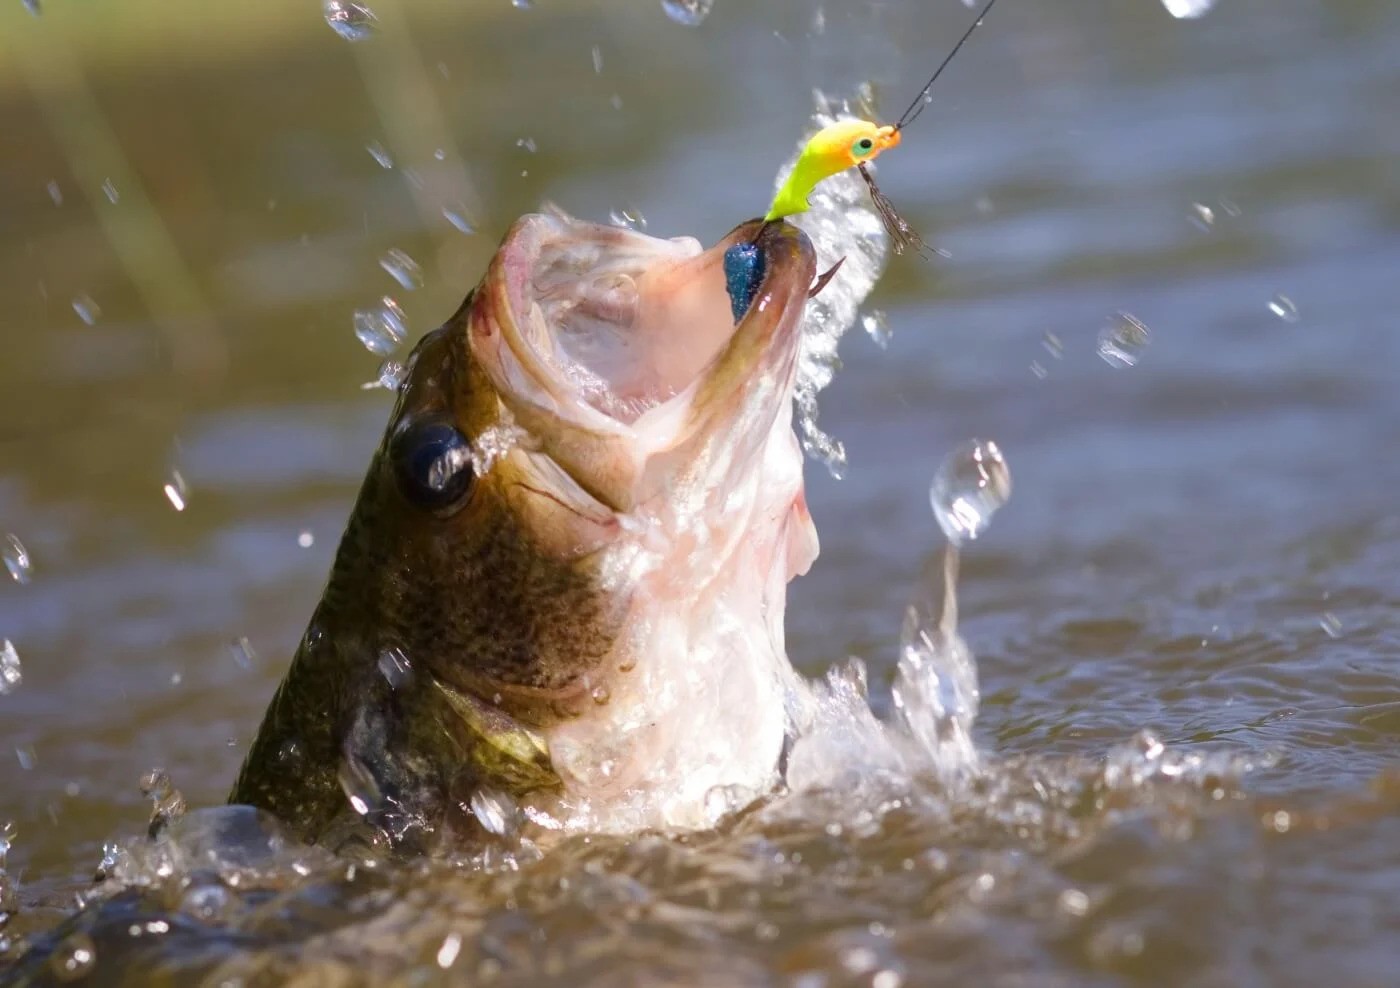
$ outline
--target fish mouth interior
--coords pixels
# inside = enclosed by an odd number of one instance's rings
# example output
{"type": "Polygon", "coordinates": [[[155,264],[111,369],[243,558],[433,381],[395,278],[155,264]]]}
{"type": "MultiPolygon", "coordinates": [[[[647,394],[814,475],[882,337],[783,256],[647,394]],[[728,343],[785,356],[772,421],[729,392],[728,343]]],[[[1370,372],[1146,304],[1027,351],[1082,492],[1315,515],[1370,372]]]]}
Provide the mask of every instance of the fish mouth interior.
{"type": "MultiPolygon", "coordinates": [[[[754,304],[738,324],[734,320],[723,268],[724,250],[759,231],[757,221],[742,225],[706,251],[693,237],[662,240],[629,230],[553,216],[539,216],[533,230],[522,231],[507,300],[517,337],[553,380],[546,387],[625,425],[631,425],[648,411],[681,395],[719,358],[742,325],[756,316],[754,304]]],[[[767,263],[765,285],[794,265],[761,244],[767,263]]],[[[762,318],[778,318],[784,305],[769,306],[762,318]]]]}

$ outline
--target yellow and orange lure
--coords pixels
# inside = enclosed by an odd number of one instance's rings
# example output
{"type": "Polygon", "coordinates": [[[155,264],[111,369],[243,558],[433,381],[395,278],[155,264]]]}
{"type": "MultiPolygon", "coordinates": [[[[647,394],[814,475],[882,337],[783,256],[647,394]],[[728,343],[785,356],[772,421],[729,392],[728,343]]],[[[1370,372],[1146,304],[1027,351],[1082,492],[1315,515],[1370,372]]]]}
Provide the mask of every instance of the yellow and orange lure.
{"type": "Polygon", "coordinates": [[[899,253],[908,247],[924,248],[924,242],[880,191],[867,167],[881,152],[900,145],[903,129],[919,115],[927,103],[930,88],[997,0],[988,0],[974,21],[896,123],[887,126],[860,119],[838,121],[821,129],[804,146],[789,176],[777,192],[764,219],[766,224],[809,209],[808,199],[819,182],[851,167],[858,168],[870,191],[872,202],[890,236],[895,251],[899,253]]]}

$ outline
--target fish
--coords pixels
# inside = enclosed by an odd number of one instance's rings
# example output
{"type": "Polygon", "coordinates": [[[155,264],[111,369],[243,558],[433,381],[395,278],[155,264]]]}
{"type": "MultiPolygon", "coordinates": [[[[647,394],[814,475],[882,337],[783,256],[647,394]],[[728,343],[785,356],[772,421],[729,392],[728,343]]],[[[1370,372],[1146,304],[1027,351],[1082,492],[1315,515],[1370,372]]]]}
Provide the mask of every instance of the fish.
{"type": "Polygon", "coordinates": [[[522,216],[508,231],[480,281],[451,318],[418,341],[342,536],[319,604],[246,755],[228,801],[270,811],[305,841],[331,844],[366,820],[398,847],[434,847],[501,829],[490,807],[508,806],[543,829],[567,832],[702,827],[778,785],[803,681],[787,657],[783,633],[787,585],[811,566],[820,547],[804,495],[802,451],[793,427],[793,393],[816,252],[804,232],[787,222],[743,222],[707,250],[691,236],[669,239],[577,219],[555,209],[522,216]],[[762,252],[761,281],[742,315],[732,309],[722,260],[728,248],[752,242],[762,252]]]}

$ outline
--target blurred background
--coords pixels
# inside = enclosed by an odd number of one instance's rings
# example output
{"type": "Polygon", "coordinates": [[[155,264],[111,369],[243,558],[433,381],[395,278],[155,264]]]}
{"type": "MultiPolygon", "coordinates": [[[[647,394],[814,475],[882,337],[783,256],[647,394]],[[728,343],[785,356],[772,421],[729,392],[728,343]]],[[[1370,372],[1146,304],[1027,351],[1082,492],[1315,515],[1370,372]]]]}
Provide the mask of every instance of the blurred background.
{"type": "MultiPolygon", "coordinates": [[[[22,679],[0,694],[0,818],[16,825],[10,860],[32,883],[90,873],[103,840],[145,824],[139,775],[162,765],[194,805],[220,801],[315,603],[359,480],[392,404],[353,318],[394,298],[414,339],[446,318],[477,279],[509,222],[548,199],[585,218],[644,220],[650,234],[714,239],[767,205],[773,176],[807,126],[816,87],[840,98],[869,80],[884,118],[896,117],[974,15],[959,2],[719,1],[698,25],[667,14],[660,0],[368,0],[376,19],[365,41],[333,31],[318,0],[5,2],[0,14],[0,528],[20,541],[3,547],[21,580],[0,575],[0,638],[12,641],[22,679]]],[[[904,606],[924,558],[939,542],[927,485],[942,455],[966,438],[995,439],[1009,460],[1016,493],[964,562],[964,634],[982,662],[982,741],[992,751],[1096,752],[1147,725],[1176,741],[1280,746],[1293,760],[1259,785],[1304,792],[1361,785],[1391,759],[1400,728],[1396,681],[1400,482],[1400,7],[1384,0],[1229,0],[1199,19],[1177,19],[1157,0],[1002,1],[934,90],[934,102],[880,168],[882,187],[945,258],[896,258],[870,301],[874,337],[853,329],[821,420],[850,450],[844,480],[809,462],[809,496],[824,554],[790,594],[789,645],[794,662],[813,675],[852,653],[870,662],[876,705],[884,702],[904,606]],[[1099,356],[1099,335],[1124,311],[1148,329],[1128,365],[1099,356]]]]}

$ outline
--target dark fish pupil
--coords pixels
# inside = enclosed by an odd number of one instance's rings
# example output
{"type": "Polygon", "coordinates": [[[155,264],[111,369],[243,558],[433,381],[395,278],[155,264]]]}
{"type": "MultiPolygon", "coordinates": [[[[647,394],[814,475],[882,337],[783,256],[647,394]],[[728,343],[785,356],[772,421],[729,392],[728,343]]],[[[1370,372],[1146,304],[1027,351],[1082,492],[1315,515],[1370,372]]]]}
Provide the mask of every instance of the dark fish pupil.
{"type": "Polygon", "coordinates": [[[428,508],[441,508],[457,502],[468,493],[476,478],[470,462],[470,444],[458,430],[446,423],[432,422],[409,427],[394,439],[392,453],[400,485],[404,493],[410,499],[428,508]]]}

